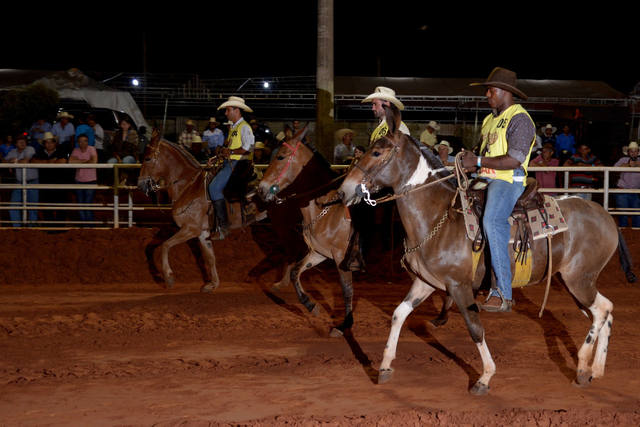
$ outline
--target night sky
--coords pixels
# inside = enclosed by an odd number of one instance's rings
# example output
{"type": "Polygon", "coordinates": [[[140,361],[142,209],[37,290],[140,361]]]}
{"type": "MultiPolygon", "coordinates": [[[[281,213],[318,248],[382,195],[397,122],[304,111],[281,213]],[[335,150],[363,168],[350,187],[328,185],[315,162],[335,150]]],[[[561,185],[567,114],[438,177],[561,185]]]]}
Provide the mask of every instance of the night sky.
{"type": "MultiPolygon", "coordinates": [[[[335,75],[390,76],[485,78],[495,65],[515,70],[520,78],[594,80],[604,81],[623,93],[629,93],[640,80],[637,64],[637,31],[632,28],[631,11],[598,9],[591,10],[551,9],[539,3],[527,5],[527,12],[505,12],[514,8],[515,3],[492,10],[481,8],[467,9],[457,2],[449,9],[434,9],[431,2],[335,0],[335,75]]],[[[84,16],[79,25],[28,25],[28,31],[2,29],[2,68],[61,70],[76,67],[87,72],[141,72],[143,68],[143,33],[147,33],[147,72],[197,73],[205,77],[247,77],[315,74],[317,2],[304,0],[296,2],[246,2],[225,6],[211,6],[166,12],[162,18],[147,18],[131,13],[116,19],[84,16]]]]}

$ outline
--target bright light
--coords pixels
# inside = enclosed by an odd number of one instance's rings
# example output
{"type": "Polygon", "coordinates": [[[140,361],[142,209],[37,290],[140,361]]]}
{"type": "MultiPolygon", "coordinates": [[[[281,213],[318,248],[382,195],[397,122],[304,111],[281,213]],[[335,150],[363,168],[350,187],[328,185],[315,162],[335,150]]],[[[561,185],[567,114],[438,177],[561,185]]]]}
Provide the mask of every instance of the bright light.
{"type": "Polygon", "coordinates": [[[263,81],[263,88],[268,89],[270,86],[269,82],[265,81],[264,83],[263,81]]]}
{"type": "Polygon", "coordinates": [[[140,84],[139,80],[135,78],[134,77],[131,81],[131,84],[136,87],[138,87],[140,84]]]}

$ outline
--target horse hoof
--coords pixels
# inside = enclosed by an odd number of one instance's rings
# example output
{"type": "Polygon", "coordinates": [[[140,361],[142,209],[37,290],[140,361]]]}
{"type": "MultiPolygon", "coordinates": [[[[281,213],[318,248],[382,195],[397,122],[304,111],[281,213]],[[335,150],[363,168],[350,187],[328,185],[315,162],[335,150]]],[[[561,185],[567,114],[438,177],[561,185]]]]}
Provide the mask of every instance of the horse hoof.
{"type": "Polygon", "coordinates": [[[314,316],[318,317],[320,313],[320,309],[318,305],[316,303],[310,311],[310,313],[314,316]]]}
{"type": "Polygon", "coordinates": [[[380,369],[378,377],[378,384],[383,384],[391,380],[391,379],[393,375],[393,370],[394,369],[391,368],[387,369],[380,369]]]}
{"type": "Polygon", "coordinates": [[[335,328],[332,328],[329,335],[331,336],[329,337],[337,338],[341,337],[345,334],[340,329],[333,327],[335,328]]]}
{"type": "Polygon", "coordinates": [[[578,373],[575,380],[573,384],[576,386],[581,387],[586,387],[590,385],[593,378],[593,377],[590,372],[584,371],[580,372],[578,372],[578,373]]]}
{"type": "Polygon", "coordinates": [[[212,283],[207,283],[200,288],[200,292],[203,293],[213,293],[213,291],[219,286],[212,283]]]}
{"type": "Polygon", "coordinates": [[[438,317],[438,318],[433,319],[430,321],[431,325],[437,328],[446,324],[448,319],[446,318],[442,318],[438,317]]]}
{"type": "Polygon", "coordinates": [[[475,383],[473,387],[469,390],[470,394],[477,396],[482,396],[488,394],[490,387],[487,385],[479,381],[475,383]]]}

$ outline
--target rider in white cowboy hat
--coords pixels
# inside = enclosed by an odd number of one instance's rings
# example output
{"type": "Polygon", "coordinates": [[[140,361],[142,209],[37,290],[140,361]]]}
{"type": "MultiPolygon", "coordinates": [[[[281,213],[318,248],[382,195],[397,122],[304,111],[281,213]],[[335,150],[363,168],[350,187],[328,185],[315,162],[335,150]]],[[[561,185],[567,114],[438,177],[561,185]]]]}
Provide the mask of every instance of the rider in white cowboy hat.
{"type": "Polygon", "coordinates": [[[488,181],[486,200],[486,206],[483,217],[483,224],[491,256],[491,263],[496,277],[497,289],[492,289],[488,299],[482,306],[485,311],[504,312],[511,311],[512,299],[511,273],[509,248],[510,228],[508,219],[516,202],[524,190],[529,160],[533,146],[536,140],[536,128],[527,111],[513,100],[515,96],[524,99],[528,98],[517,86],[516,73],[496,66],[485,82],[471,84],[485,87],[485,95],[493,112],[484,119],[481,131],[482,139],[479,157],[469,151],[465,151],[462,159],[464,169],[473,170],[477,167],[479,177],[488,181]]]}
{"type": "MultiPolygon", "coordinates": [[[[389,88],[381,86],[378,86],[373,93],[367,96],[361,103],[371,102],[374,115],[379,121],[377,126],[372,133],[370,139],[370,145],[376,140],[386,135],[388,131],[388,126],[385,117],[385,112],[383,106],[393,104],[400,110],[404,110],[404,106],[401,101],[396,98],[395,91],[389,88]]],[[[402,122],[399,130],[404,133],[410,136],[410,131],[404,122],[402,122]]]]}
{"type": "Polygon", "coordinates": [[[230,96],[228,100],[219,106],[218,110],[225,109],[225,115],[231,123],[227,140],[221,154],[224,159],[224,164],[222,168],[211,182],[209,186],[209,191],[218,221],[218,235],[213,239],[224,239],[228,231],[228,222],[226,205],[223,192],[231,176],[233,170],[238,161],[243,160],[248,160],[253,150],[255,139],[250,125],[246,122],[242,116],[242,111],[249,112],[254,112],[251,108],[247,106],[244,100],[240,97],[230,96]]]}
{"type": "Polygon", "coordinates": [[[434,147],[437,142],[437,138],[436,135],[438,130],[439,132],[440,127],[436,121],[430,121],[427,125],[425,131],[422,132],[420,136],[420,142],[432,148],[434,147]]]}

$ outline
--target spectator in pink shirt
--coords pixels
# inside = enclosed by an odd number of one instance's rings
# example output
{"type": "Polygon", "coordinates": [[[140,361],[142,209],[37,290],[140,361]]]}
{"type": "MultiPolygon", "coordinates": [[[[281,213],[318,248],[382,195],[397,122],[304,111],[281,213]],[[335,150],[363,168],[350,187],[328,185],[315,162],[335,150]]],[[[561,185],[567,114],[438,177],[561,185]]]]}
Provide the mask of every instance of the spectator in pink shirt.
{"type": "MultiPolygon", "coordinates": [[[[549,166],[559,166],[559,160],[553,156],[554,152],[554,147],[550,144],[545,144],[542,149],[542,153],[530,161],[529,165],[542,167],[549,166]]],[[[556,188],[556,172],[550,171],[536,171],[536,178],[539,188],[556,188]]],[[[549,193],[550,195],[554,195],[554,193],[549,193]]]]}
{"type": "MultiPolygon", "coordinates": [[[[89,145],[89,140],[87,136],[83,134],[78,136],[77,140],[78,146],[72,152],[69,159],[69,163],[85,164],[90,163],[97,164],[98,156],[95,147],[89,145]]],[[[76,184],[91,184],[95,185],[97,182],[97,176],[96,169],[86,168],[78,168],[76,171],[75,180],[76,184]]],[[[78,203],[86,204],[93,203],[95,195],[95,189],[91,188],[75,190],[78,203]]],[[[89,210],[80,210],[79,214],[81,221],[93,221],[93,212],[89,210]]]]}

